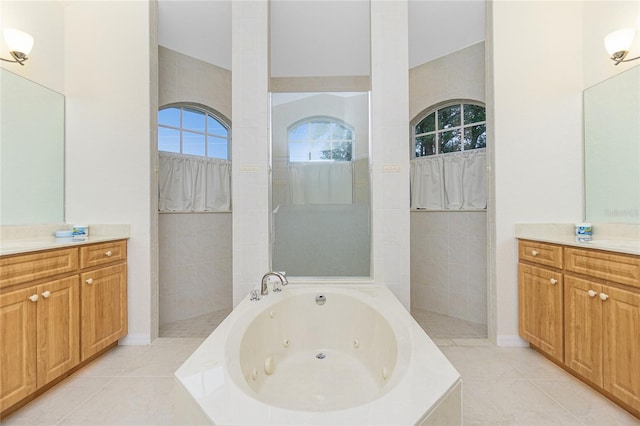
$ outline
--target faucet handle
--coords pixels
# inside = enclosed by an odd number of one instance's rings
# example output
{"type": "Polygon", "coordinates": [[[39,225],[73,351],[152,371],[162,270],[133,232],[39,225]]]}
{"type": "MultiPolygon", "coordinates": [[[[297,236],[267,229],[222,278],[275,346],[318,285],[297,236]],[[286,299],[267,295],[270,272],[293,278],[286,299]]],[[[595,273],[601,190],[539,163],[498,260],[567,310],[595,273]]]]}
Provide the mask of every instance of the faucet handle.
{"type": "Polygon", "coordinates": [[[260,300],[260,298],[258,294],[258,290],[252,290],[250,294],[250,300],[252,301],[256,301],[260,300]]]}

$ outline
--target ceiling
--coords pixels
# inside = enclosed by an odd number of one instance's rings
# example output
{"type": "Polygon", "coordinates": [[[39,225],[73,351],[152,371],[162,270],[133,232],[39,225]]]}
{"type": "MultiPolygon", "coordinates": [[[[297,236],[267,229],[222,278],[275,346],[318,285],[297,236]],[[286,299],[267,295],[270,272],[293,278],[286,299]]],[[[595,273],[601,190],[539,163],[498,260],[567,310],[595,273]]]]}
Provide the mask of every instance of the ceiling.
{"type": "MultiPolygon", "coordinates": [[[[369,75],[369,2],[365,0],[271,0],[271,59],[273,76],[369,75]]],[[[171,49],[227,69],[231,69],[231,0],[159,0],[159,44],[171,49]]],[[[411,68],[484,40],[485,28],[485,0],[409,0],[408,34],[409,38],[409,67],[411,68]]]]}

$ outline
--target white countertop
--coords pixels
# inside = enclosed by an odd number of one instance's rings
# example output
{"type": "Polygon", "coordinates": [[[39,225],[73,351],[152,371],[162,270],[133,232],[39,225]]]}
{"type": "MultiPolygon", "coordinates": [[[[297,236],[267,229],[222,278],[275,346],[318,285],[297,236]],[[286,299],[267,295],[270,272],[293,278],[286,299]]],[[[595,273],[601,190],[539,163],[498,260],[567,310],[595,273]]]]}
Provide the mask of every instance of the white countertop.
{"type": "Polygon", "coordinates": [[[54,231],[71,229],[71,225],[60,224],[58,225],[48,225],[9,227],[2,227],[0,234],[0,256],[71,247],[89,244],[125,239],[129,239],[129,225],[89,225],[89,235],[88,239],[81,241],[77,241],[72,238],[55,238],[54,231]]]}
{"type": "Polygon", "coordinates": [[[578,241],[574,233],[574,224],[557,224],[545,223],[539,224],[527,223],[525,224],[516,224],[515,234],[516,238],[564,245],[582,248],[588,248],[635,255],[640,255],[640,225],[614,224],[593,224],[593,233],[592,240],[586,242],[578,241]]]}

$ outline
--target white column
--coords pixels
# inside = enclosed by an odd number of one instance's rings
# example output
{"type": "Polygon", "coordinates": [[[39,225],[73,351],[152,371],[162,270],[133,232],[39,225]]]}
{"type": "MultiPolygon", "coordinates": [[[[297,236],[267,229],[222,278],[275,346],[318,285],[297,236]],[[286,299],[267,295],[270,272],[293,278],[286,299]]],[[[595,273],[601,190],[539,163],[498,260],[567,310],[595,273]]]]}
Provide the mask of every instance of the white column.
{"type": "Polygon", "coordinates": [[[406,0],[396,1],[371,0],[371,75],[372,89],[371,112],[372,134],[372,160],[373,274],[375,283],[387,285],[409,310],[410,304],[409,163],[408,35],[408,4],[406,0]]]}
{"type": "Polygon", "coordinates": [[[232,222],[233,256],[233,305],[235,306],[258,284],[261,277],[269,268],[268,220],[269,216],[268,157],[268,78],[269,74],[268,57],[268,1],[232,1],[232,119],[233,127],[232,150],[233,170],[232,174],[233,218],[232,222]]]}

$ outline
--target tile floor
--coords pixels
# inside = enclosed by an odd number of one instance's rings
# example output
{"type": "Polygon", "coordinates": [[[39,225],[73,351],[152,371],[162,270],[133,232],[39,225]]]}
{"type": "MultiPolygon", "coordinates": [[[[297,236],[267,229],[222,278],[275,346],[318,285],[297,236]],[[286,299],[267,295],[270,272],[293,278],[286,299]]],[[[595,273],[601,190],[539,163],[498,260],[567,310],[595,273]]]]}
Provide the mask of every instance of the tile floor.
{"type": "Polygon", "coordinates": [[[159,336],[168,338],[175,337],[181,338],[192,337],[207,337],[222,321],[232,310],[221,310],[191,318],[160,325],[159,336]]]}
{"type": "MultiPolygon", "coordinates": [[[[635,418],[533,351],[523,348],[498,348],[477,334],[482,332],[473,325],[462,323],[423,311],[416,311],[413,316],[429,332],[463,377],[463,405],[465,425],[625,425],[640,425],[640,419],[635,418]]],[[[174,425],[174,371],[202,341],[202,337],[162,337],[148,346],[119,346],[4,420],[1,425],[174,425]]]]}

